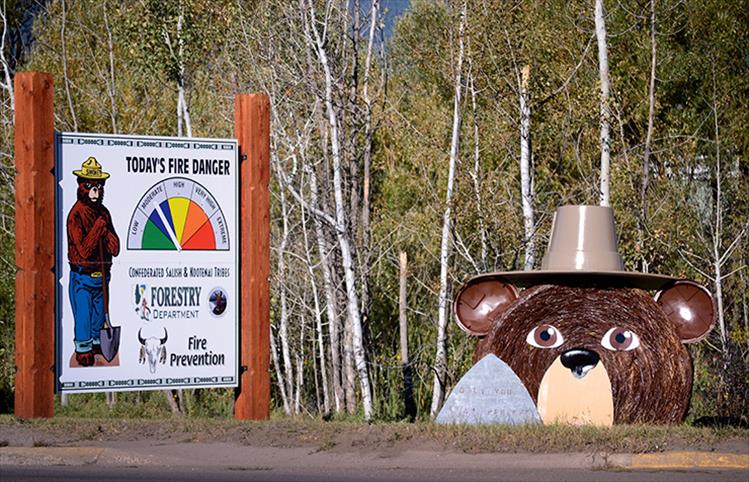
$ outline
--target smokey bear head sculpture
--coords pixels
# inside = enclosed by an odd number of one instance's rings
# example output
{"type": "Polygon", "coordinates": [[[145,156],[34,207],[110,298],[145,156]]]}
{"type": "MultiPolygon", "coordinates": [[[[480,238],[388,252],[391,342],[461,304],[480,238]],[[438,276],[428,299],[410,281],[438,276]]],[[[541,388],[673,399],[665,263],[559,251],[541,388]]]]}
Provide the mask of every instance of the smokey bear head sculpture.
{"type": "Polygon", "coordinates": [[[625,271],[618,249],[612,208],[596,206],[564,206],[557,209],[547,250],[540,271],[491,273],[474,277],[458,292],[454,304],[456,322],[468,333],[480,337],[475,362],[492,353],[512,369],[535,403],[543,422],[587,423],[606,425],[614,423],[672,423],[682,420],[688,407],[692,382],[691,358],[684,344],[700,340],[708,334],[714,322],[713,300],[709,292],[696,283],[663,275],[625,271]],[[520,295],[515,286],[526,286],[520,295]]]}
{"type": "Polygon", "coordinates": [[[688,407],[692,383],[692,362],[684,343],[696,341],[707,335],[713,323],[713,304],[709,292],[692,281],[677,281],[652,297],[640,289],[619,287],[574,286],[547,284],[531,287],[518,295],[514,286],[502,278],[490,276],[473,279],[458,294],[455,301],[456,320],[463,329],[480,338],[475,357],[476,361],[491,353],[507,363],[520,379],[537,405],[541,419],[545,422],[593,423],[603,425],[627,423],[674,423],[682,420],[688,407]]]}

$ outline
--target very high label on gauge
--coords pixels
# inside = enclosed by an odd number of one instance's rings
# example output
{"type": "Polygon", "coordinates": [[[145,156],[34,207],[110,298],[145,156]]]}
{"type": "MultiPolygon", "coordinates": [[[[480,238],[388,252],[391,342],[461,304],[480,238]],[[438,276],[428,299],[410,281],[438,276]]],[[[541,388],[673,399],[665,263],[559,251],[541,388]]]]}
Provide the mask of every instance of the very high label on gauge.
{"type": "Polygon", "coordinates": [[[229,239],[226,221],[220,207],[211,193],[200,184],[192,180],[180,177],[172,177],[153,185],[143,196],[134,210],[129,226],[127,246],[129,250],[229,250],[229,239]]]}

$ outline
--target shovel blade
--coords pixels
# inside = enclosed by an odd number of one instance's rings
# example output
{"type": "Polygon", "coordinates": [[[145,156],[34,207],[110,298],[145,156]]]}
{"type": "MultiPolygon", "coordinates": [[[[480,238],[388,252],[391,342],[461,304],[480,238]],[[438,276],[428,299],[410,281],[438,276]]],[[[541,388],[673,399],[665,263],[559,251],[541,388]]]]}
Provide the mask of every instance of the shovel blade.
{"type": "Polygon", "coordinates": [[[121,327],[117,326],[110,326],[112,327],[103,328],[100,333],[100,339],[102,355],[110,363],[115,357],[117,355],[120,343],[121,327]]]}

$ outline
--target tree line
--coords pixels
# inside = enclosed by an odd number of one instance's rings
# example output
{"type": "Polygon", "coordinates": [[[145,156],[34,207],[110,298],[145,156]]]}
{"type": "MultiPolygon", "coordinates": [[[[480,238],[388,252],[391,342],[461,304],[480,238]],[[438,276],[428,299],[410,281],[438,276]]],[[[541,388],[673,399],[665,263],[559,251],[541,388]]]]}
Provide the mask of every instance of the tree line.
{"type": "MultiPolygon", "coordinates": [[[[594,0],[573,2],[557,0],[414,0],[389,33],[386,0],[294,0],[289,2],[228,0],[103,0],[3,1],[0,153],[2,160],[0,255],[0,382],[6,407],[13,384],[14,238],[12,77],[19,70],[49,71],[55,78],[56,129],[66,131],[217,137],[232,137],[234,94],[263,91],[271,98],[272,230],[272,368],[274,405],[288,415],[341,416],[387,419],[434,416],[452,387],[471,364],[474,344],[452,324],[451,300],[456,289],[471,275],[495,270],[532,269],[540,266],[554,209],[561,204],[605,204],[614,208],[626,269],[691,277],[709,287],[716,300],[718,317],[711,337],[691,348],[696,364],[691,418],[706,415],[741,416],[749,398],[749,313],[746,264],[749,257],[749,128],[749,6],[745,0],[594,0]],[[408,335],[402,344],[401,326],[408,325],[408,335]]],[[[199,391],[166,395],[171,409],[180,413],[208,403],[227,408],[230,391],[199,391]]]]}

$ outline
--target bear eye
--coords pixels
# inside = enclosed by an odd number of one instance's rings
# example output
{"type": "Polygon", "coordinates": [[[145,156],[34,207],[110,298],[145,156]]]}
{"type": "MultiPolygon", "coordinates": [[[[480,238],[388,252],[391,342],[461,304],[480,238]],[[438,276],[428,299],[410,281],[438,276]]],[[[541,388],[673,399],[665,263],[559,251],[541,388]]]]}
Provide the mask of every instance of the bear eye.
{"type": "Polygon", "coordinates": [[[553,326],[548,324],[542,324],[530,331],[527,336],[526,342],[531,345],[538,348],[554,348],[558,347],[564,343],[564,339],[560,331],[553,326]]]}
{"type": "Polygon", "coordinates": [[[640,346],[640,341],[638,336],[632,331],[617,327],[613,327],[605,333],[601,341],[601,345],[605,348],[612,351],[630,351],[640,346]]]}

